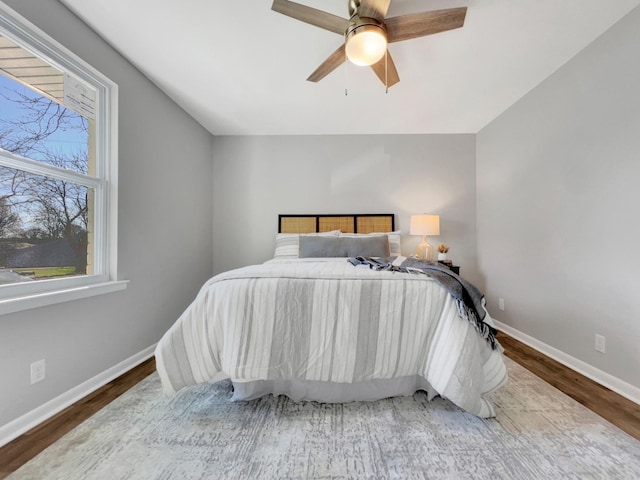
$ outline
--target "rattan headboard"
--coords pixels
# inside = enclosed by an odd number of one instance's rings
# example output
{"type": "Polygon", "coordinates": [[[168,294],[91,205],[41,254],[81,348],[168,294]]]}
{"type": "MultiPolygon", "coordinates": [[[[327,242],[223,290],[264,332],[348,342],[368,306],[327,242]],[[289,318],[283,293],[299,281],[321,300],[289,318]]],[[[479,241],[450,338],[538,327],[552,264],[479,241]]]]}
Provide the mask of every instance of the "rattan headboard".
{"type": "Polygon", "coordinates": [[[278,216],[278,233],[314,233],[335,230],[340,230],[345,233],[358,233],[365,234],[375,232],[390,232],[395,230],[395,223],[394,214],[333,214],[329,215],[325,214],[313,215],[284,215],[282,214],[278,216]]]}

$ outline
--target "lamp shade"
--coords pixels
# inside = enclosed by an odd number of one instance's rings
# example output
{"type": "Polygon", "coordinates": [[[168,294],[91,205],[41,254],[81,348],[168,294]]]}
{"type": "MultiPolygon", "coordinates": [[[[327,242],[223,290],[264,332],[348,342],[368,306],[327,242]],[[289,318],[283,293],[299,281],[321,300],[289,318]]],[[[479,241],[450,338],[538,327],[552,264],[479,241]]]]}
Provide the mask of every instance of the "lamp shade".
{"type": "Polygon", "coordinates": [[[410,219],[410,235],[417,235],[428,236],[433,235],[440,235],[440,224],[439,215],[432,215],[422,214],[420,215],[412,215],[410,219]]]}

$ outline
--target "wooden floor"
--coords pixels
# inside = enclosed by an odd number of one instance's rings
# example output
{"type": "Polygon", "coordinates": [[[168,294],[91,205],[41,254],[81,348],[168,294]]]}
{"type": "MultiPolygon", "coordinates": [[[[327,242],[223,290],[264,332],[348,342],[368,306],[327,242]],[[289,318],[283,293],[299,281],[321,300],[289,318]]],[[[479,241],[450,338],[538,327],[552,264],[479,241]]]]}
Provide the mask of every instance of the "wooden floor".
{"type": "Polygon", "coordinates": [[[54,416],[11,442],[0,448],[0,479],[3,479],[75,427],[90,417],[112,401],[155,371],[155,359],[151,358],[60,412],[54,416]]]}
{"type": "MultiPolygon", "coordinates": [[[[505,350],[505,355],[515,361],[563,392],[636,438],[640,440],[640,406],[564,366],[505,334],[500,333],[498,337],[505,350]]],[[[89,395],[0,449],[0,479],[4,478],[109,403],[155,371],[155,359],[150,359],[89,395]]]]}
{"type": "Polygon", "coordinates": [[[633,402],[586,377],[572,370],[532,348],[501,332],[497,336],[505,351],[505,355],[518,363],[553,386],[634,437],[640,440],[640,405],[633,402]]]}

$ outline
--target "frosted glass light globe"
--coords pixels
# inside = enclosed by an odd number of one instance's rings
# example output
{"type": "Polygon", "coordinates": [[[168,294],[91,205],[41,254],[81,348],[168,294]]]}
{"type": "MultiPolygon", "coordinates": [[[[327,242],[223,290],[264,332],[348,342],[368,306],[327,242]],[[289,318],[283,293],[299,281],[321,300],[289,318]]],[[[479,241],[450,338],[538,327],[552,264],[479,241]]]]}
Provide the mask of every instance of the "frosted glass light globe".
{"type": "Polygon", "coordinates": [[[364,25],[355,29],[349,34],[346,44],[346,57],[353,63],[360,66],[368,66],[376,63],[384,56],[387,46],[387,41],[385,33],[381,28],[375,25],[364,25]]]}

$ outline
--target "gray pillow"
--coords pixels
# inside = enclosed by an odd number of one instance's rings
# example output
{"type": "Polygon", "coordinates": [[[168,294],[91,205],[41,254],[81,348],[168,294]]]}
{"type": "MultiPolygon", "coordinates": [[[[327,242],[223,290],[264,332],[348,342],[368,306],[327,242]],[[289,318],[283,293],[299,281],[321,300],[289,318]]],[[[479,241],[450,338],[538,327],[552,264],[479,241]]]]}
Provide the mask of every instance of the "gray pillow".
{"type": "Polygon", "coordinates": [[[357,256],[374,257],[387,257],[390,253],[388,235],[381,235],[379,236],[353,237],[310,237],[301,236],[299,242],[299,258],[324,257],[353,257],[357,256]]]}

